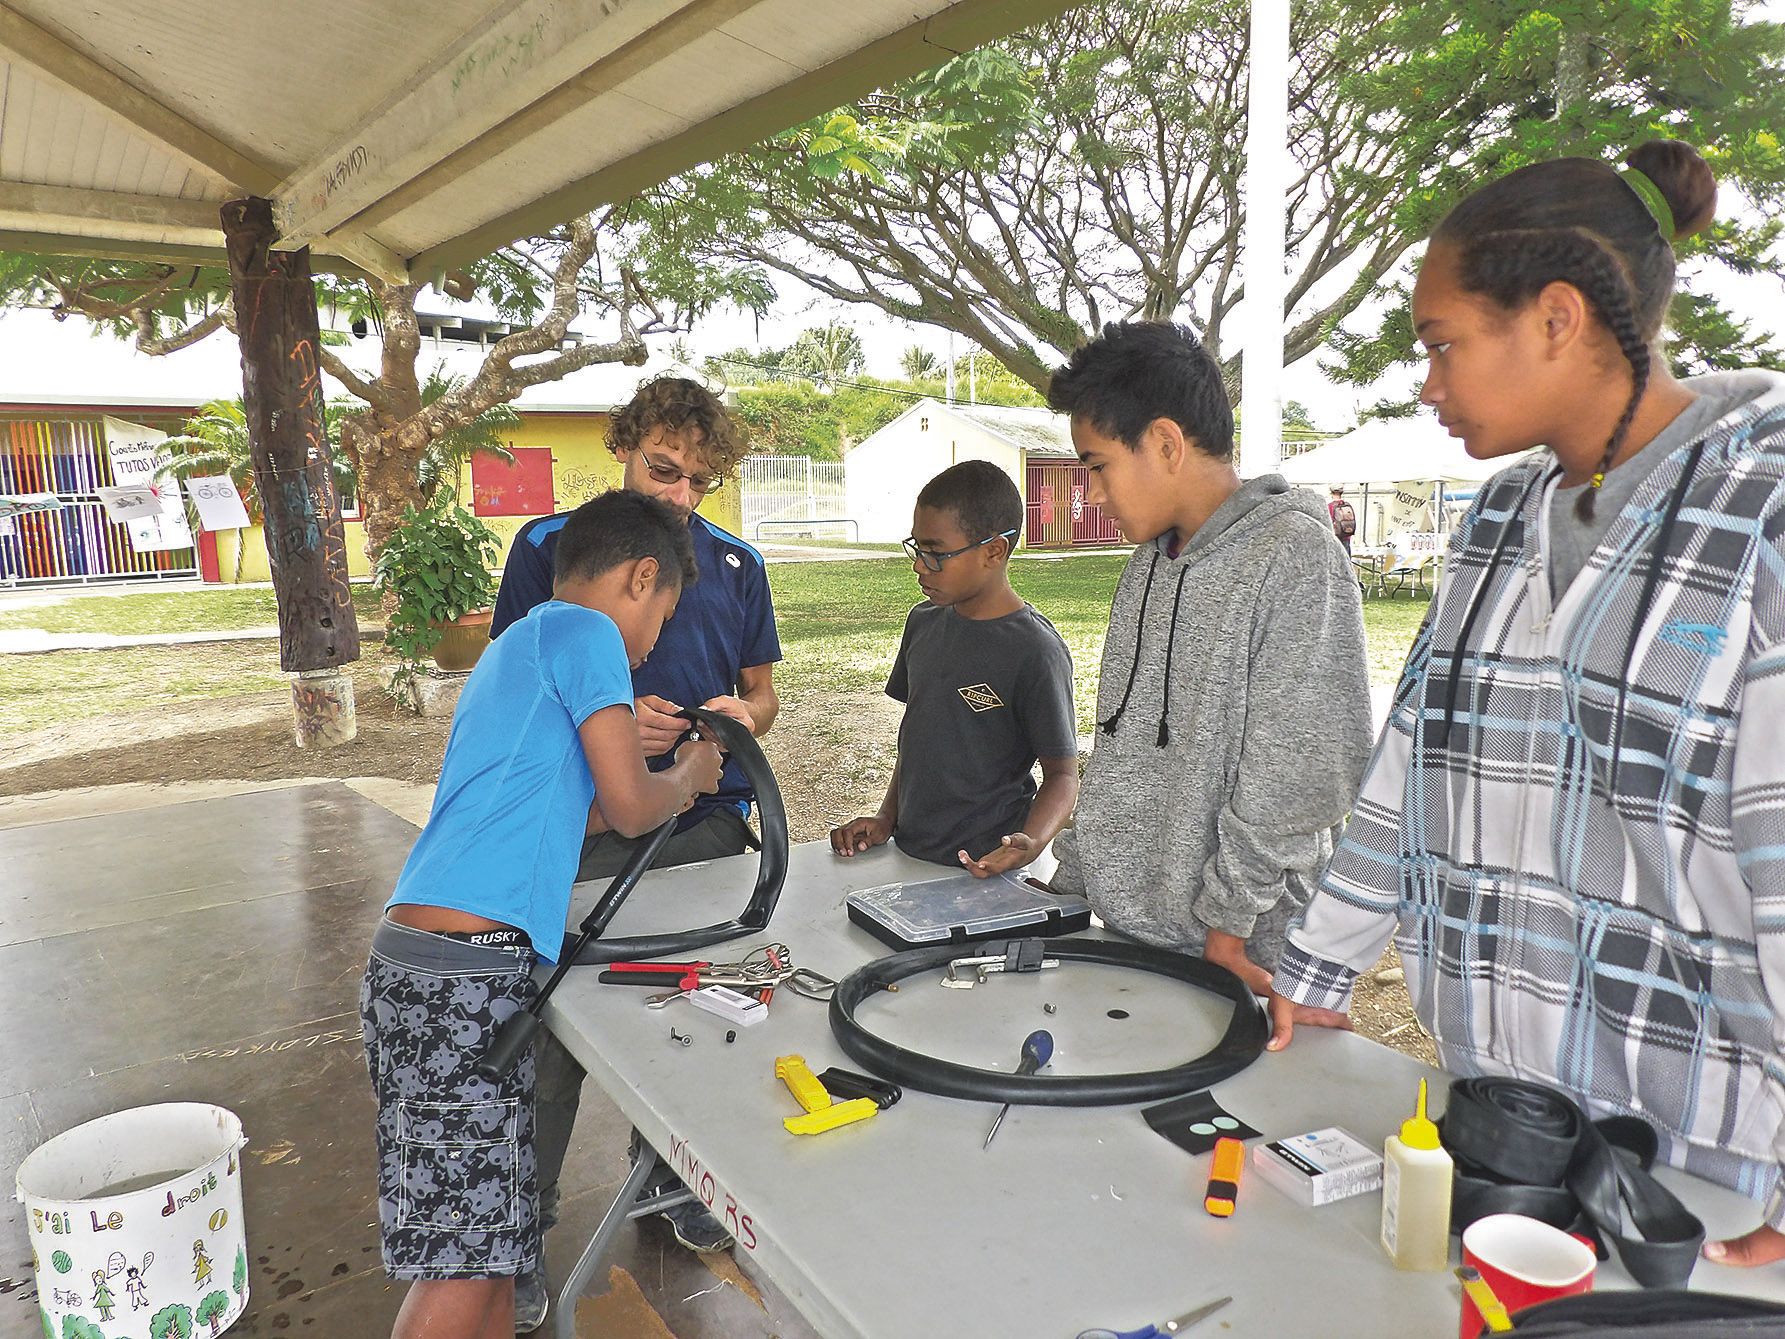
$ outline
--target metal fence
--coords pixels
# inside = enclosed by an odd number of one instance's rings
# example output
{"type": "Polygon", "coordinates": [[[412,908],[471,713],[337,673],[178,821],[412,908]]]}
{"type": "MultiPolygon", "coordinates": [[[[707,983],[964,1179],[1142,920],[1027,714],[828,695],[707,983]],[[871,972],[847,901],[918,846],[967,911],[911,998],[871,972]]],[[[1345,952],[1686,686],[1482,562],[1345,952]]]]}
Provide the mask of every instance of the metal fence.
{"type": "Polygon", "coordinates": [[[53,493],[61,504],[57,509],[0,519],[0,585],[101,582],[190,577],[198,572],[195,550],[138,551],[133,544],[129,527],[108,519],[95,489],[115,482],[101,419],[50,420],[10,418],[0,421],[0,493],[53,493]]]}
{"type": "Polygon", "coordinates": [[[840,462],[814,461],[802,456],[754,456],[744,459],[740,472],[743,537],[751,541],[804,536],[850,538],[855,526],[847,516],[844,468],[840,462]]]}

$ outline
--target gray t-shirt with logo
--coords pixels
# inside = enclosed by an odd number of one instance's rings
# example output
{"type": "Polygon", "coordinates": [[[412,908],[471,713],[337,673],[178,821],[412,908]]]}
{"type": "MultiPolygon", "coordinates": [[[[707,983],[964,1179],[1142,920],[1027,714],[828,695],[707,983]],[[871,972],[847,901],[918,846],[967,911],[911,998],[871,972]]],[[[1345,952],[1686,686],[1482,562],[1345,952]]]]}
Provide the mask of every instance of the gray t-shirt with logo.
{"type": "Polygon", "coordinates": [[[906,706],[899,734],[898,816],[893,837],[904,852],[921,859],[955,866],[961,848],[980,858],[998,846],[1003,836],[1020,830],[1037,789],[1032,773],[1038,758],[1077,755],[1072,659],[1066,645],[1051,623],[1031,606],[997,619],[975,620],[926,602],[911,610],[885,692],[906,706]]]}
{"type": "Polygon", "coordinates": [[[1548,570],[1552,598],[1559,598],[1574,581],[1612,525],[1649,474],[1674,451],[1703,437],[1718,420],[1749,397],[1749,392],[1724,386],[1705,390],[1645,446],[1609,471],[1600,487],[1593,518],[1583,521],[1576,515],[1575,506],[1585,485],[1556,488],[1550,510],[1548,570]]]}

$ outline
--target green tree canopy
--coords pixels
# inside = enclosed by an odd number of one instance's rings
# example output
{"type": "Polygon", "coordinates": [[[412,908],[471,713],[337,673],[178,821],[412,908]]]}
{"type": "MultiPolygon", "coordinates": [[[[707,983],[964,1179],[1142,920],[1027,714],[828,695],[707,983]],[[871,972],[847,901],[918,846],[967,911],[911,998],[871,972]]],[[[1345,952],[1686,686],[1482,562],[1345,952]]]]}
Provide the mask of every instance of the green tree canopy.
{"type": "Polygon", "coordinates": [[[904,350],[900,358],[900,369],[908,380],[935,379],[942,375],[943,369],[941,361],[936,354],[920,345],[913,345],[904,350]]]}
{"type": "Polygon", "coordinates": [[[827,388],[835,388],[839,380],[860,373],[864,364],[864,352],[859,334],[847,325],[833,323],[825,326],[809,328],[799,335],[782,360],[782,366],[785,371],[810,378],[827,388]]]}
{"type": "MultiPolygon", "coordinates": [[[[634,204],[656,247],[673,244],[684,263],[703,259],[793,278],[821,294],[961,333],[1037,389],[1066,354],[1108,320],[1171,316],[1195,329],[1220,362],[1236,399],[1240,359],[1228,322],[1242,298],[1247,0],[1097,0],[1040,27],[971,53],[667,184],[634,204]]],[[[1409,255],[1448,208],[1474,185],[1537,158],[1576,152],[1615,161],[1642,140],[1669,135],[1699,145],[1720,175],[1765,210],[1778,205],[1785,182],[1778,130],[1785,125],[1785,40],[1778,25],[1753,20],[1750,0],[1547,0],[1308,0],[1293,7],[1286,353],[1290,362],[1331,346],[1340,375],[1366,382],[1413,352],[1405,311],[1409,255]]],[[[1674,314],[1682,367],[1779,357],[1699,293],[1674,314]]],[[[1685,249],[1688,276],[1716,264],[1747,273],[1771,269],[1779,225],[1726,223],[1685,249]]]]}
{"type": "Polygon", "coordinates": [[[190,1308],[182,1304],[174,1303],[163,1307],[151,1317],[149,1325],[151,1339],[190,1339],[193,1332],[193,1314],[190,1308]]]}
{"type": "Polygon", "coordinates": [[[229,1306],[229,1298],[227,1293],[221,1290],[214,1290],[206,1295],[199,1304],[195,1314],[196,1320],[207,1324],[210,1328],[212,1336],[216,1336],[220,1331],[220,1323],[229,1306]]]}
{"type": "MultiPolygon", "coordinates": [[[[886,381],[865,377],[833,393],[822,392],[806,381],[774,382],[737,388],[735,411],[749,432],[753,452],[802,455],[834,461],[924,397],[943,399],[946,390],[939,376],[934,380],[886,381]]],[[[1033,389],[1009,376],[988,377],[988,367],[981,365],[980,403],[1004,405],[1037,405],[1043,402],[1033,389]]],[[[957,385],[957,402],[964,397],[966,382],[962,378],[957,385]]]]}

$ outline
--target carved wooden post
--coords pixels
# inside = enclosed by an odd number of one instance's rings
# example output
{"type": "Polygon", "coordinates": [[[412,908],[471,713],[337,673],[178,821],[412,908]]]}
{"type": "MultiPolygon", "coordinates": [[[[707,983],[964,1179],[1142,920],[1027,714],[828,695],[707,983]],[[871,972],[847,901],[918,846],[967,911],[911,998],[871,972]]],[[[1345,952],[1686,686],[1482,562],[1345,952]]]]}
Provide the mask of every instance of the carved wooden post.
{"type": "Polygon", "coordinates": [[[275,229],[269,200],[249,198],[225,202],[221,210],[243,367],[244,406],[278,612],[281,668],[292,674],[296,742],[300,747],[352,741],[357,731],[352,679],[344,668],[359,658],[359,634],[349,586],[343,525],[330,474],[331,448],[323,426],[318,317],[307,250],[272,252],[275,229]]]}

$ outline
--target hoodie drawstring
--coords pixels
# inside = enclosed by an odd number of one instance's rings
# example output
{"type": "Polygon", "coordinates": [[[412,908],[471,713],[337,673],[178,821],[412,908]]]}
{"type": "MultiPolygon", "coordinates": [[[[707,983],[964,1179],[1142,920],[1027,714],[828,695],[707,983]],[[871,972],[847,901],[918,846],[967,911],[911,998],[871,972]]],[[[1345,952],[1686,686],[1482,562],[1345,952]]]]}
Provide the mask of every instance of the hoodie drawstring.
{"type": "Polygon", "coordinates": [[[1616,708],[1612,721],[1611,764],[1607,788],[1609,796],[1615,796],[1620,763],[1624,716],[1630,679],[1634,670],[1638,643],[1658,586],[1668,545],[1686,494],[1693,480],[1705,447],[1702,439],[1693,446],[1670,498],[1655,540],[1650,551],[1650,562],[1632,624],[1624,658],[1624,673],[1620,676],[1616,708]]]}
{"type": "Polygon", "coordinates": [[[1144,621],[1150,595],[1150,591],[1159,561],[1159,550],[1155,547],[1145,586],[1137,623],[1137,629],[1130,670],[1125,688],[1119,705],[1110,717],[1099,723],[1099,729],[1106,734],[1114,734],[1118,724],[1128,705],[1137,674],[1141,643],[1144,632],[1144,621]]]}
{"type": "Polygon", "coordinates": [[[1156,747],[1164,748],[1169,740],[1168,714],[1170,701],[1172,665],[1175,648],[1175,635],[1184,584],[1189,568],[1187,563],[1180,570],[1168,633],[1167,651],[1161,709],[1156,740],[1156,747]]]}

